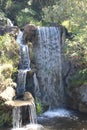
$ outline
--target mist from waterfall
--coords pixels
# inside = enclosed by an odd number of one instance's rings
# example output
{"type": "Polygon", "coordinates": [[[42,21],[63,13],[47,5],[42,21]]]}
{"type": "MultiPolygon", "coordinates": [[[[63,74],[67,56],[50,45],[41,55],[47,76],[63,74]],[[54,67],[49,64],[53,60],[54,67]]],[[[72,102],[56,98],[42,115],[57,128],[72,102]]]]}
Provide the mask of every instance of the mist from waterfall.
{"type": "Polygon", "coordinates": [[[64,103],[64,91],[62,79],[62,64],[61,47],[61,31],[59,27],[38,27],[38,41],[37,46],[33,49],[35,49],[36,63],[37,61],[38,71],[38,75],[40,87],[41,98],[42,98],[43,103],[48,104],[50,108],[62,107],[64,103]]]}

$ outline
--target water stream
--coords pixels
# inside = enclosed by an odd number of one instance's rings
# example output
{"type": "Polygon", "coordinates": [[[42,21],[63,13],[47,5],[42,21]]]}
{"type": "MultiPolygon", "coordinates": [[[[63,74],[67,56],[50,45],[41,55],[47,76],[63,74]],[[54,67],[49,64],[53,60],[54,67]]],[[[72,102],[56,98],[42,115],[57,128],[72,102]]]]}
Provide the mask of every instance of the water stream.
{"type": "MultiPolygon", "coordinates": [[[[30,65],[29,50],[28,45],[24,45],[23,42],[22,35],[23,37],[23,32],[20,31],[17,38],[17,41],[19,45],[20,49],[20,61],[18,74],[17,87],[16,91],[17,95],[16,95],[19,100],[20,100],[20,97],[24,97],[23,96],[26,90],[26,80],[27,72],[31,70],[30,65]]],[[[16,107],[14,108],[13,109],[13,128],[14,130],[19,129],[23,129],[22,126],[22,114],[21,107],[16,107]]],[[[28,113],[30,121],[31,124],[35,124],[37,123],[36,110],[34,102],[30,105],[28,106],[27,106],[29,110],[28,113]]]]}
{"type": "Polygon", "coordinates": [[[21,108],[20,107],[17,107],[13,108],[13,128],[20,128],[22,125],[22,119],[21,108]]]}
{"type": "Polygon", "coordinates": [[[61,43],[60,28],[56,27],[38,27],[38,40],[37,45],[38,46],[34,47],[37,65],[38,67],[38,76],[40,85],[40,89],[39,90],[42,96],[41,97],[43,102],[46,104],[51,108],[62,107],[65,101],[63,84],[62,79],[62,62],[61,47],[61,43]]]}
{"type": "Polygon", "coordinates": [[[30,117],[29,115],[30,121],[30,123],[33,124],[37,124],[37,120],[36,109],[34,102],[33,104],[29,106],[29,113],[30,117]],[[32,113],[33,113],[33,114],[32,115],[32,113]]]}
{"type": "Polygon", "coordinates": [[[23,96],[26,89],[25,87],[26,83],[26,79],[27,71],[30,71],[31,70],[30,66],[30,62],[29,53],[28,45],[24,45],[23,42],[22,35],[23,37],[23,32],[20,31],[17,38],[17,41],[19,45],[20,49],[20,61],[18,75],[18,81],[17,85],[18,83],[17,88],[17,96],[20,97],[18,96],[23,96]]]}

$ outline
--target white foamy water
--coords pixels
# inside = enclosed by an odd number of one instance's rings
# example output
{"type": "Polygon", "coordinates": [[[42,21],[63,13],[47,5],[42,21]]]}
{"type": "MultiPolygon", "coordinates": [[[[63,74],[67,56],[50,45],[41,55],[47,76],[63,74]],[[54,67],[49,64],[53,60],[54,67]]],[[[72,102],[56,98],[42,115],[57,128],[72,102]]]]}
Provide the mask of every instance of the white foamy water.
{"type": "Polygon", "coordinates": [[[44,127],[42,125],[38,124],[29,124],[27,125],[23,128],[17,128],[13,129],[15,128],[11,129],[12,130],[44,130],[44,127]]]}
{"type": "Polygon", "coordinates": [[[36,95],[38,96],[40,92],[41,94],[41,99],[46,105],[47,103],[49,107],[53,109],[54,108],[59,107],[63,107],[64,103],[65,103],[64,90],[62,76],[62,65],[63,61],[62,61],[61,38],[61,31],[59,27],[38,27],[37,34],[38,34],[38,38],[37,45],[39,46],[34,47],[34,49],[36,61],[38,68],[38,77],[40,85],[40,87],[39,91],[36,90],[38,90],[37,86],[35,93],[39,93],[36,95]]]}
{"type": "Polygon", "coordinates": [[[13,130],[25,130],[25,128],[12,128],[14,129],[10,129],[13,130]]]}
{"type": "Polygon", "coordinates": [[[41,115],[44,117],[52,118],[55,117],[70,117],[72,115],[71,111],[68,110],[63,108],[61,109],[60,107],[59,109],[51,110],[47,111],[41,115]]]}
{"type": "Polygon", "coordinates": [[[38,124],[28,124],[30,125],[26,125],[27,130],[44,130],[44,127],[42,125],[38,124]]]}
{"type": "Polygon", "coordinates": [[[20,30],[16,40],[19,44],[23,44],[23,40],[22,35],[23,37],[23,32],[21,31],[20,30]]]}

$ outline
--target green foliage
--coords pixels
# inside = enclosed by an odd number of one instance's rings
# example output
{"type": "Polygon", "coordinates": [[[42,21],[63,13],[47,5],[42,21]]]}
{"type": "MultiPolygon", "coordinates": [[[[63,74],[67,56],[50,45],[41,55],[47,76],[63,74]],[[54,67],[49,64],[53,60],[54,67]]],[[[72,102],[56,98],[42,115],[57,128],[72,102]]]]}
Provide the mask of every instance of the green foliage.
{"type": "Polygon", "coordinates": [[[41,10],[40,6],[37,5],[40,5],[38,0],[37,2],[30,0],[23,1],[19,0],[20,1],[16,0],[15,1],[11,0],[1,0],[0,3],[0,9],[1,7],[0,13],[2,17],[4,13],[5,15],[5,16],[9,18],[13,21],[15,25],[21,26],[27,23],[36,23],[40,22],[41,18],[41,10]],[[13,11],[13,15],[12,13],[13,11]]]}
{"type": "Polygon", "coordinates": [[[0,55],[1,53],[0,62],[1,65],[7,63],[11,63],[14,67],[18,67],[17,66],[19,62],[19,58],[18,53],[19,55],[19,49],[18,45],[14,39],[15,38],[10,37],[9,34],[5,34],[4,36],[0,36],[0,55]]]}
{"type": "Polygon", "coordinates": [[[41,114],[43,111],[43,106],[39,99],[37,97],[36,99],[36,110],[37,114],[41,114]]]}
{"type": "MultiPolygon", "coordinates": [[[[9,34],[5,34],[4,36],[0,36],[0,93],[13,83],[12,75],[17,71],[17,67],[19,62],[19,49],[18,45],[13,37],[9,36],[9,34]]],[[[5,125],[3,124],[11,125],[12,121],[12,110],[10,108],[6,107],[2,101],[0,101],[0,126],[5,125]]]]}
{"type": "Polygon", "coordinates": [[[11,126],[12,124],[11,125],[12,121],[12,110],[5,106],[4,105],[1,101],[0,104],[0,126],[7,125],[11,126]]]}
{"type": "Polygon", "coordinates": [[[0,92],[1,92],[9,86],[9,84],[13,82],[12,77],[13,73],[17,72],[18,62],[19,64],[19,57],[20,59],[19,54],[19,49],[18,45],[14,39],[14,38],[11,37],[7,34],[3,35],[5,36],[0,36],[0,56],[1,54],[0,59],[0,92]]]}
{"type": "Polygon", "coordinates": [[[35,16],[35,11],[31,10],[33,9],[26,8],[22,10],[17,14],[16,18],[18,26],[19,24],[20,26],[23,22],[23,24],[30,23],[30,22],[35,20],[34,19],[33,17],[35,16]]]}
{"type": "Polygon", "coordinates": [[[70,85],[72,88],[75,87],[79,87],[83,84],[87,83],[87,69],[81,69],[83,70],[78,70],[75,75],[73,75],[70,81],[69,87],[70,85]]]}

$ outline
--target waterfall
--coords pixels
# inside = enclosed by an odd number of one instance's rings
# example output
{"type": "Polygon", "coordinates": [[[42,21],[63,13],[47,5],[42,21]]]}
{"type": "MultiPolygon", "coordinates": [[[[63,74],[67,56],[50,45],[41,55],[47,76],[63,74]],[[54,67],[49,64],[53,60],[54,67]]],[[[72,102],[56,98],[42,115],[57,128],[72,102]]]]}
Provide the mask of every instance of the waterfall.
{"type": "Polygon", "coordinates": [[[19,70],[18,73],[18,84],[17,91],[17,95],[22,96],[23,96],[26,89],[25,86],[26,84],[26,80],[27,70],[19,70]]]}
{"type": "Polygon", "coordinates": [[[26,70],[24,69],[30,70],[30,61],[29,54],[28,45],[20,45],[20,53],[21,57],[20,61],[20,65],[19,68],[20,66],[19,70],[20,69],[26,70]]]}
{"type": "Polygon", "coordinates": [[[33,76],[34,81],[34,85],[35,87],[34,91],[35,93],[35,97],[37,97],[41,95],[40,92],[40,91],[39,87],[40,89],[39,84],[37,77],[35,72],[33,76]]]}
{"type": "Polygon", "coordinates": [[[62,78],[62,63],[61,46],[61,38],[60,34],[61,32],[59,27],[38,27],[38,41],[37,46],[33,49],[35,49],[36,63],[37,61],[38,70],[38,74],[40,85],[40,89],[42,101],[46,104],[48,104],[50,108],[55,107],[62,107],[64,103],[64,92],[62,78]]]}
{"type": "MultiPolygon", "coordinates": [[[[24,45],[23,42],[23,37],[22,39],[23,35],[23,32],[20,31],[17,38],[17,41],[19,45],[20,49],[20,61],[18,73],[17,85],[16,94],[17,92],[17,97],[19,100],[21,96],[23,99],[24,94],[26,90],[26,80],[27,72],[31,70],[30,66],[30,62],[29,53],[28,45],[24,45]]],[[[22,126],[22,112],[21,110],[22,108],[18,106],[19,107],[14,107],[13,110],[13,129],[15,130],[15,128],[21,128],[22,126]]],[[[29,110],[27,111],[30,113],[26,113],[29,115],[30,123],[33,124],[37,123],[36,110],[34,102],[32,102],[29,106],[25,106],[28,107],[29,110]]]]}
{"type": "Polygon", "coordinates": [[[30,71],[31,70],[30,66],[30,62],[29,53],[28,45],[24,45],[23,42],[23,32],[20,31],[17,38],[17,42],[19,43],[20,51],[20,61],[18,75],[18,81],[17,94],[18,98],[19,96],[23,96],[26,89],[25,87],[26,83],[26,79],[27,71],[30,71]]]}
{"type": "Polygon", "coordinates": [[[37,120],[36,111],[36,109],[34,102],[33,104],[29,106],[29,112],[30,118],[29,116],[30,120],[30,123],[33,124],[37,124],[37,120]]]}
{"type": "Polygon", "coordinates": [[[20,107],[16,107],[14,108],[13,109],[13,128],[20,128],[22,125],[22,119],[20,107]]]}

